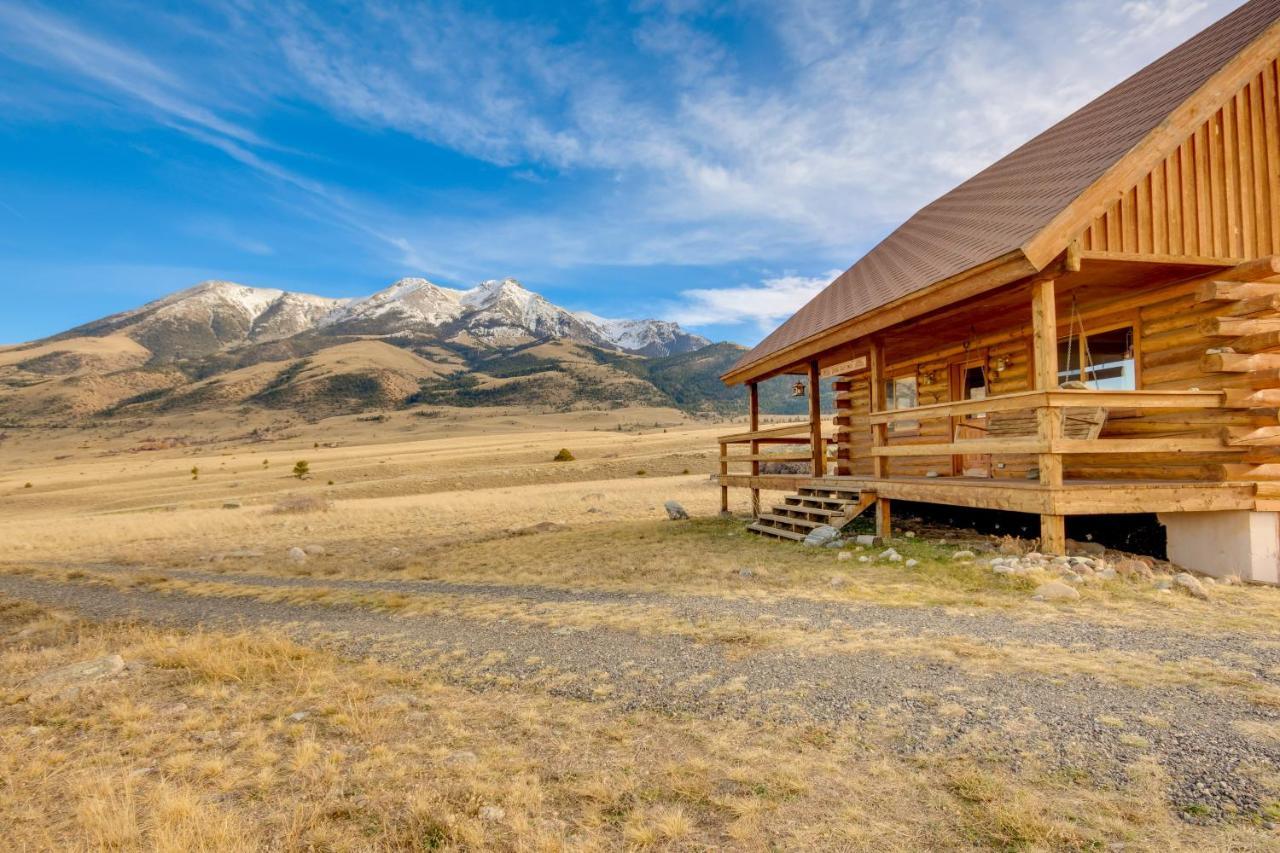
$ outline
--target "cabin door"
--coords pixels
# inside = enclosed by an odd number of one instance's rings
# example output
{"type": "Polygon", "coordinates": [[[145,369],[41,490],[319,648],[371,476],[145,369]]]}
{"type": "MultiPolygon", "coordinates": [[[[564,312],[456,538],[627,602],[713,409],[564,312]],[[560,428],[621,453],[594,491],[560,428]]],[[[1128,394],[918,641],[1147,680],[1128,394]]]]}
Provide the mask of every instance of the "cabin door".
{"type": "MultiPolygon", "coordinates": [[[[984,366],[960,363],[951,366],[951,399],[956,400],[984,399],[987,395],[984,366]]],[[[989,453],[953,455],[953,474],[957,476],[983,478],[990,478],[992,474],[992,459],[989,453]]],[[[952,418],[954,442],[958,443],[987,438],[987,414],[979,413],[952,418]]]]}

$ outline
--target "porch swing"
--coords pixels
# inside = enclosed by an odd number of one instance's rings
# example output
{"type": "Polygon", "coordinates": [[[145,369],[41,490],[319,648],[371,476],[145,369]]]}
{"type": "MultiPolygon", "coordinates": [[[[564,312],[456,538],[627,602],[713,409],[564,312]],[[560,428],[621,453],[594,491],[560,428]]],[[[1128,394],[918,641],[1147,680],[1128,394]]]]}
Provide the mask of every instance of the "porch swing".
{"type": "MultiPolygon", "coordinates": [[[[1073,294],[1068,329],[1065,372],[1070,376],[1077,329],[1079,334],[1078,378],[1062,382],[1059,387],[1065,390],[1089,390],[1088,377],[1092,376],[1096,391],[1097,371],[1088,346],[1088,338],[1078,306],[1075,294],[1073,294]]],[[[1107,420],[1107,408],[1099,406],[1064,407],[1061,411],[1063,437],[1080,440],[1093,440],[1099,438],[1107,420]]],[[[990,437],[1026,438],[1038,435],[1035,410],[1021,410],[991,413],[987,432],[990,437]]]]}

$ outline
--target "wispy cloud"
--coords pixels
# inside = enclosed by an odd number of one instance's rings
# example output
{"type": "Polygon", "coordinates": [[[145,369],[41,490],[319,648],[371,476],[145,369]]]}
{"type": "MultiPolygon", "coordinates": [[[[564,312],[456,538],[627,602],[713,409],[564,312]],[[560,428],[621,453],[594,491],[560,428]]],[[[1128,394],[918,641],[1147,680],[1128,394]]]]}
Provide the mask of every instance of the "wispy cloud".
{"type": "Polygon", "coordinates": [[[542,274],[601,265],[727,265],[801,271],[754,284],[685,292],[683,322],[775,323],[830,278],[827,267],[851,262],[911,212],[1236,5],[1236,0],[914,0],[910,2],[636,2],[627,15],[604,16],[593,5],[575,16],[499,16],[462,3],[354,2],[337,15],[294,0],[235,0],[184,28],[181,54],[140,43],[137,34],[13,0],[0,0],[0,54],[69,76],[117,108],[179,130],[279,188],[290,213],[333,221],[408,267],[461,277],[498,269],[542,274]],[[403,135],[495,167],[539,196],[534,209],[496,203],[475,208],[398,195],[391,201],[338,182],[293,139],[272,139],[270,117],[301,104],[358,133],[403,135]]]}
{"type": "Polygon", "coordinates": [[[841,270],[831,270],[822,275],[810,277],[791,274],[768,278],[757,284],[745,284],[721,288],[693,289],[680,292],[681,302],[667,310],[667,318],[689,326],[752,324],[765,331],[788,317],[826,286],[841,270]]]}

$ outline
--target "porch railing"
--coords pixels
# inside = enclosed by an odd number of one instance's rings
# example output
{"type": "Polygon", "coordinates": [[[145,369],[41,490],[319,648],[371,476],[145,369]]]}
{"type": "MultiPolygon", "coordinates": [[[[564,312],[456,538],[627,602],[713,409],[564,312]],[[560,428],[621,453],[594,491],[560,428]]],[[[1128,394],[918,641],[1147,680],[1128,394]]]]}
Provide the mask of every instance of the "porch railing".
{"type": "MultiPolygon", "coordinates": [[[[812,440],[813,431],[810,423],[804,422],[721,436],[719,438],[719,469],[722,487],[722,509],[727,509],[727,477],[751,478],[748,486],[752,491],[753,513],[759,514],[759,490],[762,484],[767,488],[771,480],[788,486],[798,478],[813,476],[815,456],[812,440]],[[807,463],[807,470],[795,473],[769,472],[763,468],[771,463],[789,464],[807,463]],[[747,452],[733,452],[733,448],[741,448],[747,452]]],[[[835,436],[822,436],[822,457],[827,466],[834,465],[835,436]]]]}
{"type": "Polygon", "coordinates": [[[1251,446],[1273,436],[1257,430],[1205,427],[1210,436],[1074,438],[1064,435],[1062,413],[1066,408],[1099,407],[1113,414],[1119,410],[1181,410],[1228,408],[1223,391],[1104,391],[1065,389],[1021,392],[982,399],[933,404],[907,409],[871,412],[868,418],[872,431],[870,452],[878,478],[888,476],[886,460],[897,457],[994,454],[999,455],[1037,455],[1041,483],[1051,486],[1062,485],[1062,456],[1074,454],[1153,454],[1246,453],[1251,446]],[[1035,430],[1027,435],[930,443],[890,444],[888,425],[902,421],[922,421],[1032,409],[1035,413],[1035,430]]]}

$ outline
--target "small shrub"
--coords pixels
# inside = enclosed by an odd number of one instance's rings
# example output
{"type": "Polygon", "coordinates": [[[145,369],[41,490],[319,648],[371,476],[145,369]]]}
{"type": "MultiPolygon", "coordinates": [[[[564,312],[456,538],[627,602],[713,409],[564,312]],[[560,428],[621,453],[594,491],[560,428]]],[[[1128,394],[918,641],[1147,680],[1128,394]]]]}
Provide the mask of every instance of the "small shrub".
{"type": "Polygon", "coordinates": [[[334,486],[335,484],[333,480],[329,480],[327,483],[328,486],[334,486]]]}
{"type": "Polygon", "coordinates": [[[263,467],[266,468],[269,466],[269,460],[267,459],[263,459],[262,464],[263,467]]]}
{"type": "Polygon", "coordinates": [[[571,451],[566,448],[561,448],[555,456],[554,455],[553,461],[561,462],[566,461],[574,461],[575,458],[571,451]]]}
{"type": "Polygon", "coordinates": [[[308,475],[310,470],[308,461],[303,460],[298,460],[292,470],[292,475],[299,479],[302,479],[308,475]]]}
{"type": "Polygon", "coordinates": [[[33,484],[30,482],[26,482],[23,487],[25,489],[29,489],[33,487],[33,484]]]}
{"type": "Polygon", "coordinates": [[[199,470],[197,466],[193,466],[190,472],[192,480],[198,480],[199,470]]]}
{"type": "Polygon", "coordinates": [[[635,472],[637,476],[645,476],[647,473],[646,469],[639,469],[635,472]]]}
{"type": "Polygon", "coordinates": [[[275,503],[271,510],[272,514],[299,514],[329,511],[333,505],[327,500],[318,496],[298,495],[286,497],[275,503]]]}

